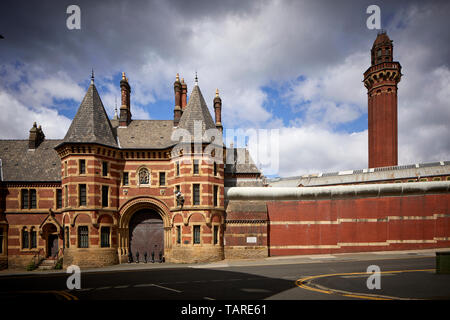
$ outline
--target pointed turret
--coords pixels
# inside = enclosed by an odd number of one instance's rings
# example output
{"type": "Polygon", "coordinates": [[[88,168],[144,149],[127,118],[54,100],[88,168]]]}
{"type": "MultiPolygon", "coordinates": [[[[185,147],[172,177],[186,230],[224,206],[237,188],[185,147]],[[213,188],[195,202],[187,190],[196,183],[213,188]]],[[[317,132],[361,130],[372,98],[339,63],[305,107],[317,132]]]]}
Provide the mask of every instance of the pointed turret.
{"type": "Polygon", "coordinates": [[[117,147],[117,143],[110,122],[92,78],[91,83],[83,100],[69,128],[63,141],[63,143],[95,143],[108,146],[117,147]]]}
{"type": "Polygon", "coordinates": [[[195,84],[191,93],[189,100],[181,118],[178,127],[188,130],[192,134],[194,134],[194,125],[197,120],[201,125],[202,131],[202,135],[205,130],[211,129],[215,129],[216,127],[212,117],[209,111],[200,89],[198,85],[198,80],[196,75],[195,84]]]}

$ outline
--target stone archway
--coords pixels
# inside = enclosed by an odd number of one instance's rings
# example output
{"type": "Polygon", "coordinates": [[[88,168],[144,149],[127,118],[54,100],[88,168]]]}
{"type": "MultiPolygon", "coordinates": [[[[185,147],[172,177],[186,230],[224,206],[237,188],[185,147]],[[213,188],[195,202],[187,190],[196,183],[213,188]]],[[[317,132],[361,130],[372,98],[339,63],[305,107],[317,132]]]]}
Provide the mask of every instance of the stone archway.
{"type": "Polygon", "coordinates": [[[42,231],[42,235],[44,239],[45,243],[45,257],[54,259],[58,256],[59,252],[59,239],[61,238],[60,231],[55,224],[51,223],[48,223],[43,226],[42,231]]]}
{"type": "MultiPolygon", "coordinates": [[[[119,211],[120,215],[118,234],[119,236],[118,242],[119,241],[118,253],[120,263],[128,262],[131,244],[130,237],[136,225],[140,225],[141,230],[145,228],[142,222],[155,223],[154,227],[162,227],[163,233],[162,239],[163,245],[162,251],[166,260],[170,261],[172,239],[171,238],[171,228],[172,228],[169,208],[165,204],[165,203],[155,198],[147,196],[142,196],[130,200],[122,206],[119,211]],[[158,219],[160,223],[159,226],[155,225],[158,224],[158,219]]],[[[151,259],[151,251],[146,253],[148,255],[147,259],[151,259]]],[[[159,250],[157,254],[155,251],[155,259],[159,257],[159,250]]],[[[143,253],[140,253],[140,261],[143,257],[143,253]]],[[[135,252],[131,252],[134,258],[135,258],[135,252]]]]}
{"type": "Polygon", "coordinates": [[[143,209],[134,213],[130,220],[129,227],[129,240],[130,242],[129,249],[131,253],[133,261],[138,261],[142,262],[147,261],[159,261],[164,255],[164,230],[162,218],[155,210],[143,209]]]}

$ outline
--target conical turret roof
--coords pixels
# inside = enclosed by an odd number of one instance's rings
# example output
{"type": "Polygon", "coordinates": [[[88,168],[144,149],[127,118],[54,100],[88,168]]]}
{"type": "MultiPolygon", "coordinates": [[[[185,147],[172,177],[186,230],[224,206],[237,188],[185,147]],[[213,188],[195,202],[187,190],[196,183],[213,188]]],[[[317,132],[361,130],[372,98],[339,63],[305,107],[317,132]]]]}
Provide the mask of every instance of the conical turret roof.
{"type": "Polygon", "coordinates": [[[187,105],[183,113],[179,123],[178,127],[188,130],[192,134],[194,134],[194,126],[196,121],[201,121],[202,133],[209,129],[215,129],[216,127],[202,94],[200,89],[198,85],[195,85],[192,91],[187,105]]]}
{"type": "Polygon", "coordinates": [[[107,146],[118,147],[112,127],[97,90],[93,82],[92,81],[82,102],[62,143],[95,143],[107,146]]]}

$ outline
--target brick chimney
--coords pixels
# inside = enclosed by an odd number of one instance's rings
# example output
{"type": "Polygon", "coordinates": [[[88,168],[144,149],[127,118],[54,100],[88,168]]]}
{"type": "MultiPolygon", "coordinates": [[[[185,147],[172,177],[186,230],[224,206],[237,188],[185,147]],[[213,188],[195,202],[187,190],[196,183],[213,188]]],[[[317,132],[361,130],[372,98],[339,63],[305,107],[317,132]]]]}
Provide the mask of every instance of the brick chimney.
{"type": "Polygon", "coordinates": [[[131,89],[126,76],[124,72],[122,74],[122,80],[120,81],[121,95],[121,103],[119,121],[119,126],[128,126],[131,121],[130,98],[131,89]]]}
{"type": "Polygon", "coordinates": [[[369,168],[373,168],[389,166],[396,166],[398,163],[398,143],[397,96],[398,84],[402,76],[400,63],[393,60],[393,43],[384,31],[377,35],[371,50],[371,65],[364,74],[364,84],[368,91],[368,149],[369,168]]]}
{"type": "Polygon", "coordinates": [[[184,78],[181,78],[181,105],[182,111],[184,111],[187,104],[187,85],[184,81],[184,78]]]}
{"type": "Polygon", "coordinates": [[[180,81],[179,79],[179,75],[177,72],[176,77],[176,79],[174,83],[175,105],[174,112],[174,127],[177,127],[179,123],[180,119],[182,115],[181,100],[181,90],[182,86],[180,81]]]}
{"type": "Polygon", "coordinates": [[[32,150],[36,149],[44,140],[45,138],[45,136],[40,125],[38,128],[36,122],[34,122],[32,127],[29,132],[29,149],[32,150]]]}
{"type": "Polygon", "coordinates": [[[219,91],[220,90],[216,89],[216,95],[213,101],[214,108],[215,112],[215,120],[216,128],[222,132],[223,132],[223,127],[221,121],[221,115],[222,103],[221,99],[219,95],[219,91]]]}

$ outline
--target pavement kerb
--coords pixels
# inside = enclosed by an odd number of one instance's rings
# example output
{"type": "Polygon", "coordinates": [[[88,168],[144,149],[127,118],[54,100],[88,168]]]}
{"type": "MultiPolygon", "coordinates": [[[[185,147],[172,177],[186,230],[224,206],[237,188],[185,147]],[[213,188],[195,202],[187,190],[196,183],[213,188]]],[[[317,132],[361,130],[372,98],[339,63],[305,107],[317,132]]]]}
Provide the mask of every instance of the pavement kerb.
{"type": "MultiPolygon", "coordinates": [[[[247,260],[239,259],[227,259],[210,263],[188,264],[155,263],[139,264],[135,263],[129,264],[128,263],[98,268],[90,268],[81,271],[88,273],[128,271],[139,271],[156,269],[177,268],[217,268],[255,266],[264,266],[288,264],[316,263],[320,263],[322,259],[333,259],[334,261],[365,260],[393,259],[416,258],[434,256],[436,252],[450,251],[450,248],[440,248],[438,249],[410,250],[398,251],[367,252],[353,253],[325,254],[270,257],[258,259],[251,259],[247,260]]],[[[29,271],[17,270],[7,270],[0,270],[0,277],[6,276],[39,275],[66,274],[66,270],[29,271]]]]}

